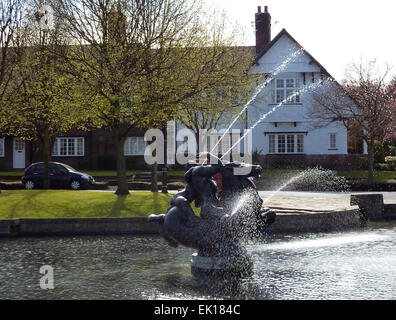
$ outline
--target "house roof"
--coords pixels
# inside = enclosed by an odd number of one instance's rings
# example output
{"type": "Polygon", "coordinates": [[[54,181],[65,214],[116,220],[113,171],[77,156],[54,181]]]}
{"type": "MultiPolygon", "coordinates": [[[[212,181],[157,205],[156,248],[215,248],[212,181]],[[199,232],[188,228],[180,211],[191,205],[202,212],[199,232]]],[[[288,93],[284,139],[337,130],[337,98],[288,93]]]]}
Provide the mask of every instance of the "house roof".
{"type": "Polygon", "coordinates": [[[261,52],[256,52],[256,57],[254,61],[254,64],[259,65],[258,61],[267,53],[280,38],[284,35],[288,37],[311,59],[313,63],[317,64],[321,71],[323,73],[328,77],[333,80],[333,81],[337,87],[341,88],[352,101],[357,105],[359,104],[346,92],[345,91],[339,83],[321,64],[299,43],[295,40],[285,28],[283,28],[277,35],[277,36],[270,41],[264,48],[261,52]]]}
{"type": "Polygon", "coordinates": [[[290,38],[312,61],[313,62],[318,65],[322,73],[326,74],[330,78],[334,79],[324,67],[306,50],[293,38],[287,30],[283,28],[277,35],[277,36],[270,41],[264,48],[261,52],[257,52],[256,54],[256,58],[254,62],[254,64],[259,64],[258,62],[273,46],[280,38],[284,35],[290,38]]]}

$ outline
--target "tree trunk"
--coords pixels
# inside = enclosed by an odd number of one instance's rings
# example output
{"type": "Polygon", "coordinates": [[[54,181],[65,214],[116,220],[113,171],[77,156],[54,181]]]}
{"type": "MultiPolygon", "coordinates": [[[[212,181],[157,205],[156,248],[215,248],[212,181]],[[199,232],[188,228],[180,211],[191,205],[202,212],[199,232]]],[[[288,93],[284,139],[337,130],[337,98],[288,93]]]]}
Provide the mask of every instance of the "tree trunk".
{"type": "Polygon", "coordinates": [[[115,193],[115,194],[120,195],[127,195],[129,194],[128,185],[126,174],[126,166],[124,154],[124,149],[125,137],[121,136],[118,129],[114,129],[113,131],[115,143],[116,151],[117,176],[117,189],[115,193]]]}
{"type": "Polygon", "coordinates": [[[374,181],[374,151],[375,153],[374,146],[374,139],[370,139],[372,140],[368,140],[368,181],[371,185],[374,181]]]}
{"type": "Polygon", "coordinates": [[[43,142],[42,159],[44,163],[44,174],[43,189],[49,189],[50,187],[49,165],[50,157],[49,144],[50,140],[48,128],[47,127],[44,131],[43,142]]]}
{"type": "Polygon", "coordinates": [[[196,153],[195,156],[199,156],[198,155],[200,151],[200,143],[201,143],[200,139],[199,132],[198,130],[194,130],[194,132],[196,143],[196,151],[195,149],[196,153]]]}
{"type": "Polygon", "coordinates": [[[151,191],[154,192],[158,192],[158,164],[156,161],[151,167],[151,191]]]}

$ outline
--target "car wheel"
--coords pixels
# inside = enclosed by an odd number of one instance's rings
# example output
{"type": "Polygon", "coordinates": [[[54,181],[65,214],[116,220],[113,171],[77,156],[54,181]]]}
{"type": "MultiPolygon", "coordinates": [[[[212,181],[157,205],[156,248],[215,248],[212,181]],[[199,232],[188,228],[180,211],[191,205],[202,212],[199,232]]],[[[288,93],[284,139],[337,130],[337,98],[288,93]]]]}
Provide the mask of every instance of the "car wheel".
{"type": "Polygon", "coordinates": [[[35,184],[34,181],[30,180],[27,180],[24,185],[25,187],[25,189],[30,190],[34,189],[35,188],[35,184]]]}
{"type": "Polygon", "coordinates": [[[81,189],[81,185],[80,181],[76,180],[73,180],[70,184],[71,189],[74,190],[79,190],[81,189]]]}

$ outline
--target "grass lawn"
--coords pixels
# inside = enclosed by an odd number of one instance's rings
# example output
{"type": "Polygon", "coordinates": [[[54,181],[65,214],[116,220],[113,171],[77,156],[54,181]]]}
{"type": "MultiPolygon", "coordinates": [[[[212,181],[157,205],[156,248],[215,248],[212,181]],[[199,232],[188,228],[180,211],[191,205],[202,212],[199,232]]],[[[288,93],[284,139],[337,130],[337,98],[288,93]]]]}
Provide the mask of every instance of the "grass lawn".
{"type": "Polygon", "coordinates": [[[23,171],[1,171],[0,169],[0,177],[17,177],[19,178],[23,176],[23,171]]]}
{"type": "Polygon", "coordinates": [[[12,190],[0,192],[0,219],[29,218],[61,218],[120,217],[144,217],[153,213],[156,214],[165,213],[170,201],[172,194],[155,193],[143,191],[136,191],[127,196],[118,196],[111,192],[74,191],[60,190],[12,190]]]}

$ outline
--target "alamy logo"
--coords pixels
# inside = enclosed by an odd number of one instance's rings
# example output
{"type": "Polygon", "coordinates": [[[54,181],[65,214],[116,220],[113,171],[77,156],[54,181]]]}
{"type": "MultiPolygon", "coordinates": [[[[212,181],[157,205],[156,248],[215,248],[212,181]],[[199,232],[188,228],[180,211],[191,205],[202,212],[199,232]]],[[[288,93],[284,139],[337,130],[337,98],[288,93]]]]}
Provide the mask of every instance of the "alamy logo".
{"type": "MultiPolygon", "coordinates": [[[[147,144],[144,150],[144,156],[145,162],[149,165],[153,165],[154,163],[171,165],[175,164],[184,165],[197,159],[197,155],[209,154],[210,158],[207,163],[210,164],[217,164],[219,160],[231,161],[231,156],[233,161],[244,163],[252,163],[252,137],[251,130],[247,130],[243,133],[238,129],[226,130],[204,129],[199,130],[198,137],[192,130],[185,128],[177,130],[175,122],[169,121],[166,128],[167,143],[165,145],[165,137],[163,131],[159,129],[151,129],[147,131],[144,136],[144,140],[147,144]],[[241,143],[243,140],[243,149],[241,143]]],[[[247,166],[240,168],[234,168],[234,175],[246,175],[251,168],[247,166]]]]}
{"type": "Polygon", "coordinates": [[[50,289],[54,289],[54,271],[52,266],[48,265],[43,265],[42,267],[41,265],[39,272],[44,275],[40,278],[40,288],[45,290],[50,289]]]}

